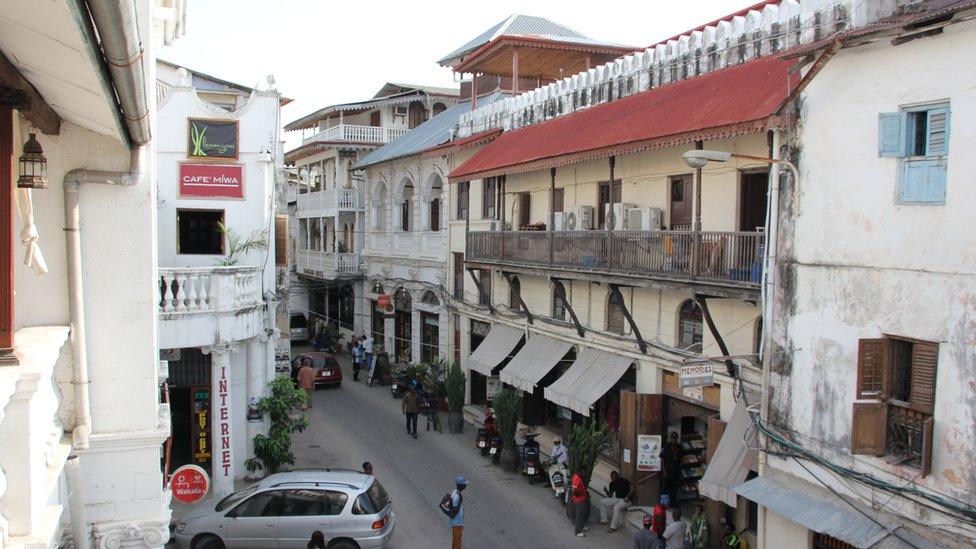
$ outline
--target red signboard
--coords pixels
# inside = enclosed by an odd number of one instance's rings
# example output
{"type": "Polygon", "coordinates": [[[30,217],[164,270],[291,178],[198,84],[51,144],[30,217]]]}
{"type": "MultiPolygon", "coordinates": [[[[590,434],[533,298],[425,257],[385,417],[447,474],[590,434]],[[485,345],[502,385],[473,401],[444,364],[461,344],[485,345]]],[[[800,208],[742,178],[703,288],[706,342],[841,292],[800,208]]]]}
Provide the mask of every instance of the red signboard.
{"type": "Polygon", "coordinates": [[[170,481],[170,486],[173,498],[182,503],[189,504],[195,503],[203,499],[208,492],[210,481],[206,471],[200,467],[195,465],[184,465],[176,470],[173,474],[170,481]]]}
{"type": "Polygon", "coordinates": [[[203,164],[181,163],[179,167],[179,198],[213,198],[244,199],[244,171],[242,165],[234,164],[203,164]]]}
{"type": "Polygon", "coordinates": [[[389,309],[391,305],[391,297],[386,294],[382,294],[378,296],[377,303],[378,307],[382,309],[389,309]]]}

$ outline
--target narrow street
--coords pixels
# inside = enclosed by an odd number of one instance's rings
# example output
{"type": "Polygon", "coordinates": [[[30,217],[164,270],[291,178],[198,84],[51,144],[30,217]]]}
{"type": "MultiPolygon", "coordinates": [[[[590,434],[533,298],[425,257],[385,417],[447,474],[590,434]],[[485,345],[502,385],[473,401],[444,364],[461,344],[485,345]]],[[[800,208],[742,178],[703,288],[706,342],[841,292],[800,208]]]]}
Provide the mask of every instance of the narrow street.
{"type": "Polygon", "coordinates": [[[569,546],[592,547],[632,547],[632,531],[626,528],[612,535],[600,524],[595,502],[590,517],[591,530],[585,539],[577,539],[562,506],[552,498],[548,489],[529,484],[523,477],[493,464],[474,449],[473,442],[475,431],[468,424],[461,435],[448,435],[445,422],[443,433],[425,431],[425,420],[419,420],[417,441],[407,435],[399,401],[392,398],[388,387],[353,382],[349,358],[343,355],[339,360],[343,368],[344,380],[341,388],[321,388],[314,393],[314,407],[306,414],[311,424],[305,432],[294,436],[296,467],[332,467],[357,468],[366,459],[373,463],[377,475],[394,502],[397,524],[392,547],[406,549],[451,546],[446,517],[436,508],[442,496],[453,487],[453,480],[458,473],[467,477],[469,486],[465,493],[465,517],[464,546],[470,548],[532,548],[569,546]]]}

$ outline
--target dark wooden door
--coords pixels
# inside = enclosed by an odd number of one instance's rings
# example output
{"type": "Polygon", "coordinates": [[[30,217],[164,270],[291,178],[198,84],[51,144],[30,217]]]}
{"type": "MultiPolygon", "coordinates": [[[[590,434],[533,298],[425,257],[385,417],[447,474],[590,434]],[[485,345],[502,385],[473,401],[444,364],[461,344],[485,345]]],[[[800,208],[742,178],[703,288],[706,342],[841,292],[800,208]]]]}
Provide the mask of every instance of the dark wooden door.
{"type": "Polygon", "coordinates": [[[637,434],[660,435],[663,431],[662,413],[664,400],[661,394],[638,394],[624,390],[620,393],[620,430],[622,454],[629,454],[629,461],[621,460],[620,473],[634,484],[636,503],[643,505],[649,505],[656,502],[660,488],[660,473],[636,470],[637,444],[637,434]]]}
{"type": "Polygon", "coordinates": [[[767,203],[768,172],[741,173],[740,184],[740,198],[739,209],[740,216],[739,230],[753,232],[757,229],[765,226],[767,203]]]}
{"type": "Polygon", "coordinates": [[[370,125],[374,127],[381,127],[381,113],[378,109],[370,114],[370,125]]]}
{"type": "Polygon", "coordinates": [[[408,108],[408,125],[411,130],[426,121],[426,109],[422,103],[418,101],[413,101],[408,108]]]}
{"type": "Polygon", "coordinates": [[[519,214],[518,223],[519,227],[525,226],[530,224],[530,212],[531,196],[529,192],[524,192],[518,194],[518,208],[519,214]]]}
{"type": "Polygon", "coordinates": [[[598,209],[597,213],[598,219],[598,227],[602,229],[606,227],[606,204],[611,203],[620,203],[622,200],[622,187],[621,180],[614,180],[612,184],[608,181],[599,183],[598,200],[598,209]]]}
{"type": "Polygon", "coordinates": [[[673,230],[690,230],[692,221],[693,199],[694,194],[693,179],[692,175],[683,175],[670,178],[670,228],[673,230]]]}

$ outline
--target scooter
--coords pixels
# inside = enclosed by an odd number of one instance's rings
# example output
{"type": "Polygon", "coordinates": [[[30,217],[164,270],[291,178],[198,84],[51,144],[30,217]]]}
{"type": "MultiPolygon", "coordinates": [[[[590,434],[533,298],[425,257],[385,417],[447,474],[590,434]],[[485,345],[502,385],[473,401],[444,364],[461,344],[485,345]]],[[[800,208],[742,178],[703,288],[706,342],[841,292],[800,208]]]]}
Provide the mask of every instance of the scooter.
{"type": "Polygon", "coordinates": [[[534,484],[536,480],[542,480],[543,474],[540,458],[540,449],[539,444],[535,439],[539,433],[531,433],[525,435],[526,440],[522,447],[521,454],[521,471],[523,475],[527,476],[529,483],[534,484]]]}
{"type": "Polygon", "coordinates": [[[480,450],[482,456],[488,455],[490,442],[493,434],[497,432],[497,427],[495,421],[493,412],[489,409],[486,413],[482,427],[478,429],[475,442],[476,447],[480,450]]]}
{"type": "Polygon", "coordinates": [[[408,380],[401,374],[397,372],[391,373],[392,383],[390,387],[391,395],[394,398],[400,398],[407,392],[408,386],[408,380]]]}
{"type": "Polygon", "coordinates": [[[547,471],[550,481],[550,485],[555,497],[559,499],[565,505],[567,497],[566,496],[567,492],[566,487],[568,476],[568,470],[565,465],[555,460],[550,460],[547,471]]]}
{"type": "Polygon", "coordinates": [[[491,456],[491,459],[494,464],[499,464],[504,444],[503,439],[500,433],[496,430],[492,435],[490,439],[488,452],[491,456]]]}

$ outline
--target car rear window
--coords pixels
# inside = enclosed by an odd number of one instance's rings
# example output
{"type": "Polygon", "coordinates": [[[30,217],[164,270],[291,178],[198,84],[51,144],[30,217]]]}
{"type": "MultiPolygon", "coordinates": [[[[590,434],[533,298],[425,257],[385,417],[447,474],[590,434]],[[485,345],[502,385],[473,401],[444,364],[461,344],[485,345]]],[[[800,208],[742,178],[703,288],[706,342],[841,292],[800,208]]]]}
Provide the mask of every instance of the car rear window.
{"type": "Polygon", "coordinates": [[[375,478],[373,483],[367,491],[358,496],[352,507],[352,513],[355,515],[363,515],[376,514],[380,512],[388,505],[389,501],[388,494],[375,478]]]}
{"type": "Polygon", "coordinates": [[[381,486],[379,482],[374,479],[374,481],[368,492],[375,506],[378,511],[384,509],[389,502],[389,498],[385,489],[381,486]]]}
{"type": "Polygon", "coordinates": [[[292,315],[290,319],[290,328],[306,328],[308,325],[306,318],[302,315],[292,315]]]}

